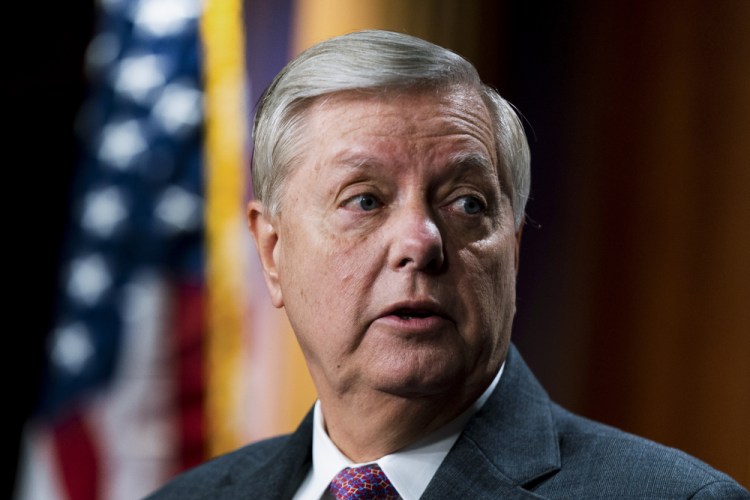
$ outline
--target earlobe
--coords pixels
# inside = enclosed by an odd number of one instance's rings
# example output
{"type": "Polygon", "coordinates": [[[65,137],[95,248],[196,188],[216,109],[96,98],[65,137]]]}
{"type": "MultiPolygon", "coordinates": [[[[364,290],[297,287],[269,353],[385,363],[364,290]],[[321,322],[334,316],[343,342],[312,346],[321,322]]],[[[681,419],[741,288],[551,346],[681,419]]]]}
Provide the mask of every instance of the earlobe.
{"type": "Polygon", "coordinates": [[[278,308],[284,306],[279,276],[279,237],[277,225],[277,221],[268,215],[267,209],[259,201],[253,200],[248,203],[247,214],[248,226],[257,248],[264,274],[264,278],[274,306],[278,308]]]}

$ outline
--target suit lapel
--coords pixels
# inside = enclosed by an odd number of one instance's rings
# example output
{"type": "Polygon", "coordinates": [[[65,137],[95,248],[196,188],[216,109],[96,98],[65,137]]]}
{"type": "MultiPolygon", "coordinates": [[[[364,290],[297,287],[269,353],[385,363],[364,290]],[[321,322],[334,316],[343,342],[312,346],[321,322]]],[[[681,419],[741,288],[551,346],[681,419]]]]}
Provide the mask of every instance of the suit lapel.
{"type": "Polygon", "coordinates": [[[548,397],[521,358],[515,347],[511,346],[507,357],[505,370],[498,386],[485,405],[469,422],[423,495],[424,499],[457,498],[512,498],[527,499],[540,497],[523,488],[553,474],[560,468],[560,453],[557,434],[551,414],[548,397]]]}
{"type": "Polygon", "coordinates": [[[506,499],[537,499],[542,498],[516,485],[510,478],[506,477],[485,457],[481,455],[481,451],[473,442],[465,441],[457,444],[440,467],[435,476],[421,498],[433,500],[451,499],[494,500],[499,498],[506,499]]]}

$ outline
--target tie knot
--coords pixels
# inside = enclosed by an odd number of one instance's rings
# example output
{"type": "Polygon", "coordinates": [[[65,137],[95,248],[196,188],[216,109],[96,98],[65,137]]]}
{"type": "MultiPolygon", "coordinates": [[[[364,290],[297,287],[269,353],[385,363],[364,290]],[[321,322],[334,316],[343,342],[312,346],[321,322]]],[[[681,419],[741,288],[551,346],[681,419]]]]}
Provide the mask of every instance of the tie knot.
{"type": "Polygon", "coordinates": [[[369,464],[364,466],[353,468],[346,468],[341,471],[335,476],[330,485],[330,490],[336,500],[396,500],[400,498],[397,492],[380,467],[376,464],[369,464]]]}

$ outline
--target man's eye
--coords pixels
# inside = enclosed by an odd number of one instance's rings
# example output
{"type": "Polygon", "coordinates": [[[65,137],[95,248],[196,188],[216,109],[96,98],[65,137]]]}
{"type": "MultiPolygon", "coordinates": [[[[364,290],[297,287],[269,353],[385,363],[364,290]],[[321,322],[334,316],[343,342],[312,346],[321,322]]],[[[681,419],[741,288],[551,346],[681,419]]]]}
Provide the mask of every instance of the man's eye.
{"type": "Polygon", "coordinates": [[[474,196],[466,195],[458,198],[453,204],[461,209],[465,213],[470,215],[474,215],[484,211],[486,207],[484,203],[478,198],[474,196]]]}
{"type": "Polygon", "coordinates": [[[363,211],[371,211],[381,207],[382,203],[374,195],[368,194],[360,194],[349,199],[345,204],[345,205],[354,207],[363,211]]]}

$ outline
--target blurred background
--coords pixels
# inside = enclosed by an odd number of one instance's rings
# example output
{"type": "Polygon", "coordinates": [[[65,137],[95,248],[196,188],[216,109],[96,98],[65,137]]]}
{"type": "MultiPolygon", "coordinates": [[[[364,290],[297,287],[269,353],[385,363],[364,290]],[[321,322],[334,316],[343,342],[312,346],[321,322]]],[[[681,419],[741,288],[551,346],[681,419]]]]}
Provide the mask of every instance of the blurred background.
{"type": "Polygon", "coordinates": [[[414,34],[459,52],[474,63],[484,79],[521,110],[532,150],[532,193],[522,247],[514,341],[552,398],[575,412],[687,451],[750,487],[750,162],[750,2],[743,0],[622,1],[428,0],[230,0],[202,3],[191,0],[110,0],[13,7],[7,22],[25,26],[6,47],[8,196],[6,238],[12,242],[9,372],[11,428],[6,492],[19,498],[137,498],[182,469],[252,440],[293,429],[316,398],[282,312],[271,309],[242,219],[248,196],[248,121],[260,93],[289,58],[321,39],[363,28],[385,28],[414,34]]]}

